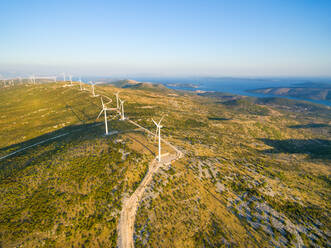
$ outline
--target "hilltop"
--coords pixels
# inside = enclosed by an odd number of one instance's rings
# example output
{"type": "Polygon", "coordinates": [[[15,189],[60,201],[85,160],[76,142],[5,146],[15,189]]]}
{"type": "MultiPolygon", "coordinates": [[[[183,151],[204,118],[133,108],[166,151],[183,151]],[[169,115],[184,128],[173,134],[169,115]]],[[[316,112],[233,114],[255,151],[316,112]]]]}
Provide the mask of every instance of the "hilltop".
{"type": "MultiPolygon", "coordinates": [[[[109,108],[116,105],[115,93],[119,91],[121,99],[125,100],[125,113],[129,120],[120,121],[116,112],[109,111],[109,128],[114,134],[105,137],[103,119],[95,120],[101,109],[100,97],[91,97],[90,91],[79,91],[79,86],[64,87],[65,82],[33,85],[16,85],[0,89],[0,158],[33,144],[37,145],[0,160],[0,247],[116,247],[118,243],[118,229],[121,212],[125,202],[139,187],[157,153],[157,143],[153,135],[134,125],[130,120],[155,133],[155,127],[151,119],[158,120],[165,115],[161,132],[162,137],[180,150],[183,156],[159,167],[149,180],[139,202],[134,224],[134,237],[135,247],[211,247],[232,246],[241,247],[330,246],[330,192],[331,110],[321,105],[292,100],[275,98],[261,99],[217,93],[196,94],[191,92],[169,90],[159,86],[125,80],[112,85],[96,85],[96,93],[112,99],[109,108]]],[[[174,149],[163,141],[163,154],[173,154],[174,149]]]]}
{"type": "Polygon", "coordinates": [[[278,87],[266,88],[251,90],[249,92],[264,94],[279,96],[286,96],[300,98],[304,99],[319,100],[324,100],[331,101],[331,84],[306,83],[304,84],[299,84],[294,87],[278,87]]]}
{"type": "Polygon", "coordinates": [[[172,91],[162,84],[159,84],[147,82],[139,82],[134,80],[128,79],[124,79],[126,80],[120,80],[107,83],[113,85],[119,88],[127,88],[134,89],[149,90],[163,91],[167,91],[171,92],[172,91]]]}

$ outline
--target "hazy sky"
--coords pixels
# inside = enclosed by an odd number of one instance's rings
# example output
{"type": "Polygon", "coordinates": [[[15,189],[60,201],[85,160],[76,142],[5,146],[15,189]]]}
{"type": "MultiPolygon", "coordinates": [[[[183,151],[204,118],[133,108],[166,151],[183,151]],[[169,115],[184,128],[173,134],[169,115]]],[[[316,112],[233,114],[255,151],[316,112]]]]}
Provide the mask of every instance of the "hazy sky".
{"type": "Polygon", "coordinates": [[[257,1],[239,0],[163,1],[120,1],[100,0],[80,1],[60,0],[5,0],[0,2],[0,73],[12,72],[27,73],[53,73],[66,72],[75,74],[108,76],[129,75],[164,76],[305,76],[331,76],[331,1],[311,0],[263,0],[257,1]]]}

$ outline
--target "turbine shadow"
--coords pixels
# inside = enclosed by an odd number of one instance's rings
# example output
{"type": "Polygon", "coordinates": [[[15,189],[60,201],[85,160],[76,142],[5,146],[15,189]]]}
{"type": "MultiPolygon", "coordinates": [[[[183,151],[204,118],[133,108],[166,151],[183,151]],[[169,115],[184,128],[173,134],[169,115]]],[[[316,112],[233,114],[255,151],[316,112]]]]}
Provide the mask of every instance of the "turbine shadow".
{"type": "Polygon", "coordinates": [[[223,121],[232,120],[230,118],[218,117],[208,117],[208,120],[223,121]]]}
{"type": "Polygon", "coordinates": [[[85,121],[90,121],[94,119],[96,118],[94,116],[90,116],[83,110],[85,109],[81,110],[77,108],[75,110],[74,107],[70,105],[66,105],[65,107],[71,111],[75,116],[78,120],[84,124],[87,122],[85,121]]]}
{"type": "MultiPolygon", "coordinates": [[[[138,143],[146,149],[153,155],[155,156],[155,153],[142,142],[139,140],[135,138],[131,135],[127,134],[128,138],[129,136],[130,138],[138,143]]],[[[135,131],[140,133],[142,131],[135,131]]]]}

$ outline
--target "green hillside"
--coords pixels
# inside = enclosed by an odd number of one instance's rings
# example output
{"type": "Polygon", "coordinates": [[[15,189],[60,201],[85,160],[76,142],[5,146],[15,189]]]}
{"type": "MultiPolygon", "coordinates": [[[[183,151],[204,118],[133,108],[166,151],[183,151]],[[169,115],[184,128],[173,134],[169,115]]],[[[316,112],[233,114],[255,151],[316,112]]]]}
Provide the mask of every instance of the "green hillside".
{"type": "MultiPolygon", "coordinates": [[[[123,194],[131,192],[142,178],[147,169],[147,163],[151,158],[150,154],[140,153],[130,148],[132,144],[125,138],[125,134],[112,137],[105,137],[103,123],[96,123],[95,119],[100,109],[100,99],[90,97],[90,92],[79,92],[77,88],[64,87],[60,84],[49,84],[32,86],[17,86],[1,90],[1,115],[3,116],[1,126],[1,155],[5,155],[16,150],[52,137],[66,135],[18,153],[0,161],[0,193],[2,201],[0,207],[0,233],[1,247],[15,247],[19,245],[24,247],[83,246],[87,247],[92,246],[115,247],[117,238],[116,229],[123,194]],[[21,96],[18,100],[17,95],[21,96]]],[[[110,122],[110,126],[123,131],[133,127],[115,120],[110,122]]]]}
{"type": "MultiPolygon", "coordinates": [[[[245,98],[224,94],[198,94],[164,90],[151,90],[144,87],[125,87],[119,85],[97,85],[97,94],[107,95],[113,102],[108,107],[115,107],[114,93],[120,91],[120,97],[125,100],[125,113],[127,117],[155,133],[155,126],[150,119],[158,120],[165,114],[161,135],[184,153],[182,158],[161,167],[153,177],[139,204],[135,222],[134,238],[136,247],[286,247],[290,246],[321,247],[330,246],[330,222],[331,109],[318,105],[286,100],[245,98]]],[[[133,193],[140,183],[148,169],[148,165],[155,157],[157,144],[153,136],[142,131],[128,121],[119,121],[117,113],[109,111],[109,129],[118,133],[105,137],[103,119],[95,120],[101,109],[100,97],[93,98],[89,91],[79,91],[79,86],[64,87],[64,82],[32,85],[18,85],[0,89],[0,157],[4,156],[42,141],[46,141],[0,160],[0,247],[116,247],[118,235],[118,226],[123,199],[133,193]]],[[[172,153],[171,148],[163,143],[163,153],[172,153]]]]}

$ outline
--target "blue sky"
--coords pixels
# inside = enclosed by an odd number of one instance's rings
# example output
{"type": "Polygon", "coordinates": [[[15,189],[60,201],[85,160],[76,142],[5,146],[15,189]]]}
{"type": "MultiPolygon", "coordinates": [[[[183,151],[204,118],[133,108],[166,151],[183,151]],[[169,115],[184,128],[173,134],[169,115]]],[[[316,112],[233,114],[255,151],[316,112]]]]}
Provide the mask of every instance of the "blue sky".
{"type": "Polygon", "coordinates": [[[142,76],[331,76],[331,1],[311,0],[241,0],[167,1],[147,1],[65,0],[38,0],[24,1],[12,0],[0,2],[0,73],[51,73],[66,72],[75,74],[109,76],[137,75],[142,76]]]}

